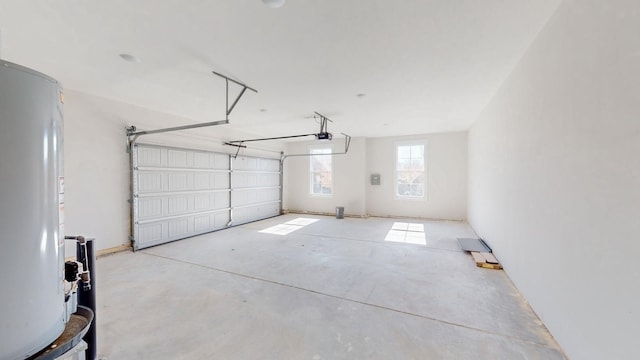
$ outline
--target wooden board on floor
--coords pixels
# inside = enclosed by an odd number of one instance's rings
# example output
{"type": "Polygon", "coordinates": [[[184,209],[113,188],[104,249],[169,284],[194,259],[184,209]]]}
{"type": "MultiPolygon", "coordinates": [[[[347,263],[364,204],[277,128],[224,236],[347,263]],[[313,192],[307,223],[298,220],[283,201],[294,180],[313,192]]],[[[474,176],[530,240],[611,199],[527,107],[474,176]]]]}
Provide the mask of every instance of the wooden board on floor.
{"type": "Polygon", "coordinates": [[[494,264],[499,264],[498,260],[495,257],[492,253],[484,252],[481,253],[481,254],[485,259],[487,263],[494,264]]]}
{"type": "Polygon", "coordinates": [[[476,264],[477,265],[481,263],[485,263],[486,262],[484,257],[478,252],[471,252],[472,257],[473,257],[476,264]]]}
{"type": "Polygon", "coordinates": [[[502,267],[497,260],[491,253],[477,252],[470,252],[475,262],[476,262],[476,266],[484,268],[495,269],[502,269],[502,267]]]}

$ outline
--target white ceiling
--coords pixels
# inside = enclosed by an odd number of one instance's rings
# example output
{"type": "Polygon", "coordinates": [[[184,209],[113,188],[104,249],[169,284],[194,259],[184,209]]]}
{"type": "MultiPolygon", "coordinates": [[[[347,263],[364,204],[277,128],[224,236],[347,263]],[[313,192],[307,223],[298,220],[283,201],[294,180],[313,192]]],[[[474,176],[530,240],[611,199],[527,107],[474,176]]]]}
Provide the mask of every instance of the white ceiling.
{"type": "MultiPolygon", "coordinates": [[[[210,73],[213,69],[258,89],[258,94],[247,92],[231,115],[231,127],[259,136],[276,136],[317,131],[317,125],[309,116],[316,110],[335,121],[328,131],[369,137],[466,130],[490,99],[562,0],[288,0],[282,8],[272,9],[262,4],[261,0],[14,0],[0,0],[0,55],[3,59],[33,68],[56,78],[67,88],[178,115],[193,123],[224,119],[224,81],[210,73]],[[141,63],[124,62],[119,56],[123,52],[141,58],[141,63]]],[[[232,85],[233,96],[240,89],[232,85]]],[[[163,123],[158,127],[179,125],[163,123]]]]}

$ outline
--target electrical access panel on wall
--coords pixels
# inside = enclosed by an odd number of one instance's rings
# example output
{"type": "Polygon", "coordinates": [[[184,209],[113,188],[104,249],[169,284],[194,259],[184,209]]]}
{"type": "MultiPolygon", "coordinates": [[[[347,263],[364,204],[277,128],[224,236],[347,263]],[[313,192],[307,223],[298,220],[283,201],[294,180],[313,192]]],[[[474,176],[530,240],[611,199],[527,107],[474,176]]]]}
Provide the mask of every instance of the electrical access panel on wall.
{"type": "Polygon", "coordinates": [[[370,181],[372,186],[373,185],[380,185],[380,174],[371,174],[370,181]]]}

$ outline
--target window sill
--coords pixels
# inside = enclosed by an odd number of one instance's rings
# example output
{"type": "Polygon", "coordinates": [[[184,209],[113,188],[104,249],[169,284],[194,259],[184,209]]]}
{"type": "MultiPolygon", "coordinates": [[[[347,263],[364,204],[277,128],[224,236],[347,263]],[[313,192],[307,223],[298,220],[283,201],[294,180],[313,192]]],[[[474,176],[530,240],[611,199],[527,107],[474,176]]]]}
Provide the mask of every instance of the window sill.
{"type": "Polygon", "coordinates": [[[333,194],[328,195],[320,194],[309,194],[310,197],[315,198],[332,198],[333,196],[333,194]]]}
{"type": "Polygon", "coordinates": [[[426,196],[419,197],[405,196],[400,196],[396,195],[395,198],[395,200],[406,201],[417,202],[421,201],[425,201],[427,200],[426,196]]]}

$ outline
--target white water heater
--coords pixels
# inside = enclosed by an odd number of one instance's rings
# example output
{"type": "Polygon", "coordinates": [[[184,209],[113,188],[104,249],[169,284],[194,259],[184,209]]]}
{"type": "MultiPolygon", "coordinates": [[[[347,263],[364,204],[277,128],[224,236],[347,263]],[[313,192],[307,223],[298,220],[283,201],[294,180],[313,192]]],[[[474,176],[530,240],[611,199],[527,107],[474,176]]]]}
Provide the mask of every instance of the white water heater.
{"type": "Polygon", "coordinates": [[[0,312],[0,359],[24,359],[44,348],[62,333],[66,324],[64,278],[64,205],[62,89],[57,81],[47,76],[24,67],[0,60],[0,285],[1,289],[0,312]]]}

